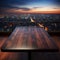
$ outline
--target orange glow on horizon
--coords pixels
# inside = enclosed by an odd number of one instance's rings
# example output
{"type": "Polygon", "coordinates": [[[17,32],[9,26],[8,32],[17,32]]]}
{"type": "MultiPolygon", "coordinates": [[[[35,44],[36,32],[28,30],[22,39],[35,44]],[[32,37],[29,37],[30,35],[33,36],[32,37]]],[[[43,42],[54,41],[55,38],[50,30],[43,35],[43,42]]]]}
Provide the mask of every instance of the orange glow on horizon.
{"type": "Polygon", "coordinates": [[[29,14],[60,14],[60,8],[51,8],[48,7],[44,8],[33,8],[29,10],[17,9],[9,9],[5,11],[7,13],[5,14],[0,14],[0,17],[3,17],[3,15],[14,14],[18,14],[16,15],[21,14],[26,14],[24,13],[29,14]]]}
{"type": "Polygon", "coordinates": [[[60,9],[50,9],[46,8],[48,9],[44,8],[40,9],[39,8],[37,9],[33,9],[25,11],[26,10],[18,9],[17,10],[13,9],[7,10],[7,12],[12,13],[18,13],[16,14],[25,13],[55,13],[60,14],[60,9]]]}

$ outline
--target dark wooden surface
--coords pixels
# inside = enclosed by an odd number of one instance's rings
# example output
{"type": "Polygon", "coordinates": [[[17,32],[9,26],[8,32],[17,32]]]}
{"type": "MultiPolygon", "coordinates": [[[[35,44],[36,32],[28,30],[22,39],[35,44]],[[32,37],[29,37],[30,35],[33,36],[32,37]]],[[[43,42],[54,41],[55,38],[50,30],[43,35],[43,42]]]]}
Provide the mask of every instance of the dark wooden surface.
{"type": "Polygon", "coordinates": [[[60,51],[59,53],[57,52],[51,53],[53,52],[32,52],[31,55],[31,60],[60,60],[60,51]]]}
{"type": "Polygon", "coordinates": [[[28,60],[28,53],[24,52],[0,52],[0,60],[28,60]]]}
{"type": "Polygon", "coordinates": [[[28,51],[35,50],[42,50],[40,51],[44,50],[42,51],[47,50],[47,51],[50,50],[54,50],[52,51],[57,50],[58,50],[58,48],[53,40],[45,30],[39,27],[16,27],[15,29],[6,41],[3,45],[2,47],[2,51],[6,50],[7,51],[12,50],[10,51],[15,50],[13,51],[18,50],[16,51],[20,50],[18,51],[25,50],[30,50],[28,51]]]}

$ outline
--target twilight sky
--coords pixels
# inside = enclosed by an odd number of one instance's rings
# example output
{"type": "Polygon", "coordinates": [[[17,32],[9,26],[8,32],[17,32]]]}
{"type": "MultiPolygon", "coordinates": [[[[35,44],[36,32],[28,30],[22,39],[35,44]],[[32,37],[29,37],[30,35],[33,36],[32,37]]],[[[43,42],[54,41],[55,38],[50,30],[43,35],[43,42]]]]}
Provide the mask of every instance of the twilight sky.
{"type": "Polygon", "coordinates": [[[0,15],[5,14],[14,14],[27,13],[59,13],[60,9],[60,0],[0,0],[0,15]]]}

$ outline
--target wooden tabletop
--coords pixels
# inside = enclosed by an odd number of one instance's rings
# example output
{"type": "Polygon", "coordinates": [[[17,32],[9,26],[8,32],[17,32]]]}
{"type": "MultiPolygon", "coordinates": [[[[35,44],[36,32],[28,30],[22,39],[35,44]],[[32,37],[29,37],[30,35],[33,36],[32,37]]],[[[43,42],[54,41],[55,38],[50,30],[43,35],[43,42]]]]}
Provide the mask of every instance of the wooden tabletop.
{"type": "Polygon", "coordinates": [[[8,51],[16,51],[20,50],[18,51],[26,50],[30,50],[28,51],[34,50],[38,50],[45,51],[46,49],[46,51],[50,50],[48,51],[52,50],[55,51],[53,50],[58,50],[58,48],[53,40],[49,34],[42,28],[34,26],[35,27],[31,26],[30,27],[24,26],[26,27],[16,27],[14,31],[12,33],[8,38],[5,43],[4,43],[2,47],[2,51],[5,51],[3,50],[8,51]]]}

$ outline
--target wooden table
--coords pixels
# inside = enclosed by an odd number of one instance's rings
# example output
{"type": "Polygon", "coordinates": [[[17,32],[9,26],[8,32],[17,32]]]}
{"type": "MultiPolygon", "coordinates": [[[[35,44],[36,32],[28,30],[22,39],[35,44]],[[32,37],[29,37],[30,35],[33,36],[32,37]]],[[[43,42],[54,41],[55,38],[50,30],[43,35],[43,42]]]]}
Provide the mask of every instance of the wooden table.
{"type": "Polygon", "coordinates": [[[53,40],[46,31],[42,28],[34,26],[35,27],[31,26],[28,26],[30,27],[24,26],[26,27],[16,27],[14,31],[12,33],[8,38],[4,44],[3,45],[1,50],[4,51],[58,51],[58,48],[53,40]]]}

